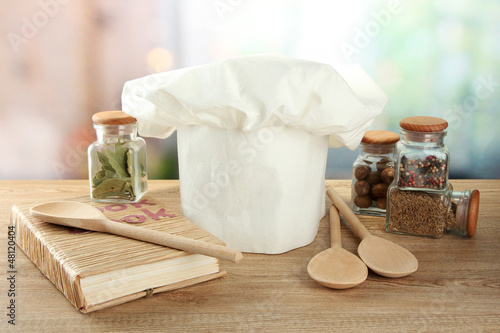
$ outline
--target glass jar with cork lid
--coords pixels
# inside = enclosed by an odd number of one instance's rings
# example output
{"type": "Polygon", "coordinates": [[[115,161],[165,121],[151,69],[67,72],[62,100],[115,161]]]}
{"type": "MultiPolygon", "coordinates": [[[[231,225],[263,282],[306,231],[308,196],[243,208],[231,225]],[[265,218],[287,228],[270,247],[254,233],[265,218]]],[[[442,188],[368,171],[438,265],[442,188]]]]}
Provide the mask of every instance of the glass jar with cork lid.
{"type": "Polygon", "coordinates": [[[395,132],[376,130],[366,131],[360,145],[360,153],[354,163],[353,168],[351,194],[351,208],[354,213],[358,214],[380,216],[385,216],[386,212],[386,200],[388,187],[392,182],[394,178],[394,156],[395,145],[399,140],[399,135],[395,132]]]}
{"type": "Polygon", "coordinates": [[[479,190],[454,191],[448,179],[449,169],[449,153],[444,141],[448,124],[444,119],[433,117],[415,116],[406,118],[400,121],[401,139],[396,148],[396,157],[395,180],[388,189],[388,201],[386,223],[386,231],[391,232],[424,236],[436,238],[441,237],[448,231],[452,230],[462,235],[473,236],[476,231],[479,207],[479,190]]]}
{"type": "Polygon", "coordinates": [[[137,137],[137,120],[122,111],[105,111],[94,114],[92,118],[97,136],[97,141],[91,144],[88,149],[88,155],[90,194],[92,200],[98,202],[131,203],[136,202],[147,192],[146,144],[143,138],[137,137]]]}

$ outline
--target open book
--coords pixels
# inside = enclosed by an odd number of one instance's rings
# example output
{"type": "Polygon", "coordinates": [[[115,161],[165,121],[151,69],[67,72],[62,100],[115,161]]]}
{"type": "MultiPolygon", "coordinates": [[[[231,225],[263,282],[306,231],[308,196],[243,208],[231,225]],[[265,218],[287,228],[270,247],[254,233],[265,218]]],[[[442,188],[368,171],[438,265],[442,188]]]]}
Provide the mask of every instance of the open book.
{"type": "MultiPolygon", "coordinates": [[[[204,255],[196,254],[109,234],[82,230],[46,223],[31,216],[29,210],[34,204],[13,205],[11,213],[11,223],[16,229],[16,243],[78,310],[85,313],[116,305],[156,293],[180,288],[224,276],[226,272],[220,271],[218,259],[204,255]]],[[[217,244],[225,244],[175,211],[170,210],[151,197],[147,196],[137,203],[126,204],[98,203],[91,202],[89,197],[70,199],[74,201],[85,202],[99,208],[107,218],[120,223],[133,223],[138,227],[156,230],[217,244]]]]}

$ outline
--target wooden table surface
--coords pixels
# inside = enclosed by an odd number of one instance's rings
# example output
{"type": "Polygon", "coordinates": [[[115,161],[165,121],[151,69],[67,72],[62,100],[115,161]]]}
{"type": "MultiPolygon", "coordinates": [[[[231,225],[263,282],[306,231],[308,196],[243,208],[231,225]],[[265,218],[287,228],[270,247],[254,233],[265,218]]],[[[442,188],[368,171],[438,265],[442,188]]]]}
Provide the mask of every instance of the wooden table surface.
{"type": "MultiPolygon", "coordinates": [[[[321,221],[318,235],[311,245],[279,255],[246,254],[241,263],[221,262],[221,267],[229,273],[224,278],[170,292],[159,294],[89,314],[80,314],[25,255],[18,247],[15,262],[17,272],[15,282],[16,326],[8,324],[9,288],[7,258],[7,238],[10,209],[13,204],[30,202],[42,199],[52,200],[88,195],[88,184],[86,180],[64,181],[29,181],[3,180],[0,183],[1,259],[1,279],[0,332],[15,330],[26,332],[93,332],[212,331],[277,332],[281,331],[348,332],[500,332],[500,221],[499,216],[500,180],[452,180],[455,190],[478,189],[482,192],[477,234],[472,238],[447,234],[441,240],[385,233],[384,218],[360,216],[361,220],[372,233],[395,242],[409,249],[419,259],[419,270],[410,276],[396,279],[385,278],[370,272],[367,281],[352,289],[336,290],[324,288],[309,278],[306,267],[312,257],[329,246],[327,217],[321,221]]],[[[178,190],[178,180],[152,180],[150,184],[150,194],[161,197],[164,192],[178,190]]],[[[359,242],[342,219],[342,235],[344,248],[355,253],[359,242]]],[[[328,180],[326,186],[333,186],[347,202],[350,195],[348,180],[328,180]]]]}

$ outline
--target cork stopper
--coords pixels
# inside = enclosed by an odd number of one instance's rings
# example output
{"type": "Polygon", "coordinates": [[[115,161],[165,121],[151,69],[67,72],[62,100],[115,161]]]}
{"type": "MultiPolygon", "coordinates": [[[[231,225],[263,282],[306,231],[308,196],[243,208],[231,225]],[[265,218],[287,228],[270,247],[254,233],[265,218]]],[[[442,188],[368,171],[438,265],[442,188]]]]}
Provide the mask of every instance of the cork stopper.
{"type": "Polygon", "coordinates": [[[448,122],[443,119],[435,117],[423,116],[414,116],[405,118],[400,121],[400,127],[405,130],[417,132],[439,132],[445,130],[448,126],[448,122]]]}
{"type": "Polygon", "coordinates": [[[477,190],[473,190],[470,197],[469,204],[467,222],[467,234],[471,237],[475,235],[477,227],[478,216],[479,210],[479,204],[480,192],[477,190]]]}
{"type": "Polygon", "coordinates": [[[371,130],[366,132],[361,142],[369,144],[383,144],[385,145],[390,144],[394,144],[399,141],[400,137],[398,134],[393,132],[380,130],[371,130]]]}
{"type": "Polygon", "coordinates": [[[136,118],[132,117],[120,110],[114,111],[105,111],[96,113],[92,116],[92,120],[95,124],[106,125],[118,125],[131,124],[137,122],[136,118]]]}

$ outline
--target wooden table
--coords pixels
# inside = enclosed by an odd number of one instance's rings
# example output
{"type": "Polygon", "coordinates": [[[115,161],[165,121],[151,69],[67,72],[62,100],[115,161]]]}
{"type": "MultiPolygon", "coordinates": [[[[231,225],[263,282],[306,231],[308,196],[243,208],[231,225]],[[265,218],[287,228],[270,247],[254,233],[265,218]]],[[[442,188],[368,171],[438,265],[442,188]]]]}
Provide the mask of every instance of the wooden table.
{"type": "MultiPolygon", "coordinates": [[[[306,267],[311,257],[329,246],[327,219],[322,219],[317,239],[308,246],[279,255],[245,254],[244,260],[238,264],[222,262],[221,267],[228,272],[227,277],[187,288],[160,294],[89,314],[82,314],[75,310],[60,292],[41,273],[18,247],[16,254],[16,327],[7,323],[8,303],[7,230],[11,205],[18,203],[25,203],[42,199],[51,200],[88,195],[87,181],[21,181],[1,180],[0,185],[1,251],[3,255],[1,284],[2,288],[0,332],[9,330],[47,332],[202,331],[228,331],[261,332],[265,331],[362,332],[433,332],[437,331],[458,332],[500,332],[500,227],[498,198],[500,194],[500,180],[457,180],[452,182],[456,190],[477,188],[482,191],[477,234],[472,238],[447,234],[441,240],[385,233],[383,218],[361,216],[361,220],[372,233],[396,242],[410,250],[419,260],[419,270],[408,277],[395,279],[382,277],[370,272],[367,281],[353,289],[333,290],[322,287],[309,278],[306,267]]],[[[150,181],[150,193],[159,196],[178,187],[178,181],[170,180],[150,181]]],[[[343,220],[342,230],[343,246],[355,254],[358,241],[343,220]]],[[[326,185],[335,187],[344,199],[348,201],[350,180],[330,180],[326,185]]]]}

